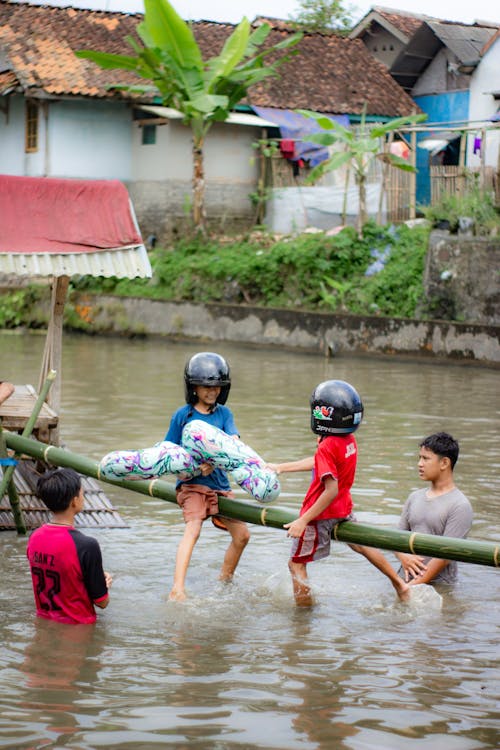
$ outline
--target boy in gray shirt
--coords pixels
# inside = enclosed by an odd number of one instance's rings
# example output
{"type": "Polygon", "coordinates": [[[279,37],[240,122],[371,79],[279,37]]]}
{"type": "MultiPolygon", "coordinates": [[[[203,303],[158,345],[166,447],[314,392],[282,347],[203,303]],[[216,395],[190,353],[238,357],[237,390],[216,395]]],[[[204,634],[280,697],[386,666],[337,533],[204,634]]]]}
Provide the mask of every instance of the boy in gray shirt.
{"type": "MultiPolygon", "coordinates": [[[[473,515],[472,508],[467,498],[454,484],[453,471],[459,452],[459,445],[449,433],[441,432],[425,438],[420,445],[418,468],[419,477],[424,481],[430,482],[430,487],[412,492],[405,503],[399,523],[399,528],[413,532],[460,538],[465,538],[469,532],[472,524],[473,515]]],[[[399,574],[412,584],[431,583],[440,583],[453,584],[457,579],[457,562],[396,552],[402,566],[399,574]]]]}

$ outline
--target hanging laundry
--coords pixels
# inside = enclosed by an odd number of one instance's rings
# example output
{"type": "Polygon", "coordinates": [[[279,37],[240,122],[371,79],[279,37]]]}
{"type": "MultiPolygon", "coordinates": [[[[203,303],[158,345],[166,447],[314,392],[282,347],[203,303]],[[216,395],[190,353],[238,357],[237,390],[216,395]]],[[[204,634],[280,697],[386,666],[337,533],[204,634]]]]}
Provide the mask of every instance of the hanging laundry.
{"type": "Polygon", "coordinates": [[[475,154],[479,154],[480,156],[481,151],[482,141],[481,137],[477,136],[474,138],[473,153],[475,154]]]}
{"type": "Polygon", "coordinates": [[[394,141],[390,144],[390,153],[398,156],[404,159],[408,159],[410,151],[408,146],[406,142],[402,140],[394,141]]]}
{"type": "Polygon", "coordinates": [[[282,139],[280,142],[280,150],[283,157],[287,159],[293,159],[295,152],[295,141],[291,139],[282,139]]]}

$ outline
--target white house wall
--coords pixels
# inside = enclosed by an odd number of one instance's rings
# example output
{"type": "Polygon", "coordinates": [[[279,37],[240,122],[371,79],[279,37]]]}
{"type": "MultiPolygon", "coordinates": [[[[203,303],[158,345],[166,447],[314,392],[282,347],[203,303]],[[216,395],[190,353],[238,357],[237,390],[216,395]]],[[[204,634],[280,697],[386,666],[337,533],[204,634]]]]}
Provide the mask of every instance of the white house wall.
{"type": "Polygon", "coordinates": [[[447,88],[447,77],[446,73],[448,61],[446,51],[441,49],[419,78],[411,93],[413,97],[446,92],[447,88]]]}
{"type": "Polygon", "coordinates": [[[96,179],[112,179],[129,180],[131,176],[131,113],[127,104],[78,100],[73,102],[65,101],[51,103],[49,123],[50,143],[50,175],[60,177],[74,177],[96,179]]]}
{"type": "MultiPolygon", "coordinates": [[[[132,110],[126,103],[89,100],[45,101],[39,109],[39,147],[36,153],[25,154],[25,102],[22,96],[13,95],[9,97],[7,113],[0,110],[0,172],[14,175],[90,179],[119,179],[127,185],[133,201],[139,225],[144,237],[154,234],[159,238],[172,232],[189,215],[192,195],[192,163],[191,130],[174,119],[156,128],[157,142],[153,145],[142,145],[142,129],[132,119],[132,110]]],[[[234,222],[249,222],[254,211],[249,196],[255,189],[258,172],[256,152],[251,145],[263,134],[260,127],[215,123],[207,136],[204,148],[207,217],[219,225],[234,226],[234,222]]]]}
{"type": "MultiPolygon", "coordinates": [[[[137,122],[133,124],[132,153],[132,179],[128,186],[144,234],[161,237],[172,232],[177,224],[189,214],[191,204],[193,163],[191,130],[180,121],[173,119],[166,124],[156,124],[156,142],[152,144],[142,144],[142,127],[137,122]]],[[[236,221],[248,220],[252,214],[252,206],[249,196],[255,189],[258,171],[253,144],[261,135],[261,128],[215,123],[206,137],[203,150],[206,186],[205,190],[207,217],[213,222],[230,226],[236,221]]]]}
{"type": "Polygon", "coordinates": [[[127,104],[78,100],[44,101],[40,107],[39,114],[38,149],[35,153],[25,153],[25,110],[24,97],[13,96],[9,98],[8,117],[0,111],[0,172],[23,176],[48,176],[61,178],[112,179],[129,180],[131,176],[131,114],[127,104]]]}
{"type": "Polygon", "coordinates": [[[0,101],[5,109],[0,110],[0,173],[22,176],[26,176],[25,166],[24,161],[25,157],[24,148],[25,144],[24,123],[24,99],[21,97],[12,96],[2,102],[0,101]]]}
{"type": "MultiPolygon", "coordinates": [[[[491,92],[500,90],[500,39],[497,39],[491,47],[485,54],[471,77],[469,118],[471,122],[480,121],[488,121],[500,106],[500,100],[494,98],[491,92]]],[[[486,133],[486,145],[485,162],[487,166],[497,167],[500,144],[500,122],[498,129],[486,133]]],[[[480,166],[480,154],[473,154],[473,138],[468,138],[468,156],[467,163],[472,166],[480,166]]]]}

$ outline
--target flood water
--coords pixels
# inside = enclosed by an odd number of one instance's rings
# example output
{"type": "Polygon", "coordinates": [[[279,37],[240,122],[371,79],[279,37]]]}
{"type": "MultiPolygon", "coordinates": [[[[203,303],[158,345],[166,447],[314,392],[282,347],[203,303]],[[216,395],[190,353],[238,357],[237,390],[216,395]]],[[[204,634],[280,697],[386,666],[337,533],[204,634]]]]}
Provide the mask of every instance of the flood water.
{"type": "MultiPolygon", "coordinates": [[[[94,626],[62,626],[36,620],[25,553],[26,540],[11,532],[0,532],[0,747],[38,750],[47,748],[143,750],[163,748],[311,750],[315,748],[357,750],[495,750],[500,746],[499,667],[500,579],[498,569],[461,563],[459,585],[438,597],[402,605],[396,602],[389,581],[345,545],[335,543],[331,557],[309,567],[318,605],[309,611],[295,609],[287,569],[289,541],[281,530],[255,527],[233,583],[224,585],[216,580],[228,538],[206,522],[188,573],[188,602],[168,603],[176,546],[183,532],[182,515],[175,505],[108,486],[111,499],[129,528],[84,530],[100,540],[106,569],[115,575],[110,604],[94,626]]],[[[460,440],[461,454],[455,471],[457,484],[471,500],[476,515],[470,539],[500,540],[500,469],[498,370],[453,364],[344,357],[333,359],[272,349],[64,336],[62,438],[71,450],[96,459],[114,448],[145,447],[163,438],[171,412],[183,402],[182,370],[187,357],[199,350],[214,348],[230,360],[233,380],[229,401],[242,437],[268,460],[277,462],[311,454],[315,439],[309,428],[308,398],[315,384],[329,378],[346,379],[357,387],[365,403],[365,419],[357,434],[360,452],[354,496],[359,521],[394,527],[407,494],[419,485],[416,469],[419,439],[432,432],[446,429],[460,440]]],[[[0,334],[0,378],[37,385],[44,340],[42,336],[0,334]]],[[[307,473],[284,476],[278,505],[298,509],[308,483],[307,473]]]]}

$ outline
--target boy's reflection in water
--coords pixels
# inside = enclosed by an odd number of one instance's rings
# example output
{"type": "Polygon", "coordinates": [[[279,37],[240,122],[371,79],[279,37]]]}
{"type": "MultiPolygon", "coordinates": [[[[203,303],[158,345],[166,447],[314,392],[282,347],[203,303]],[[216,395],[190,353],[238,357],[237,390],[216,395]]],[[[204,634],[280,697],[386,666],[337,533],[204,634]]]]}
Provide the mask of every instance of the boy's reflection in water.
{"type": "Polygon", "coordinates": [[[24,660],[20,666],[20,671],[25,674],[24,698],[22,705],[27,713],[33,712],[33,722],[39,725],[37,731],[42,732],[52,739],[56,736],[71,735],[81,728],[76,714],[75,705],[82,692],[93,692],[101,661],[105,635],[103,630],[91,624],[63,624],[37,618],[34,621],[35,632],[24,653],[24,660]],[[40,727],[40,723],[45,724],[45,731],[40,727]]]}

